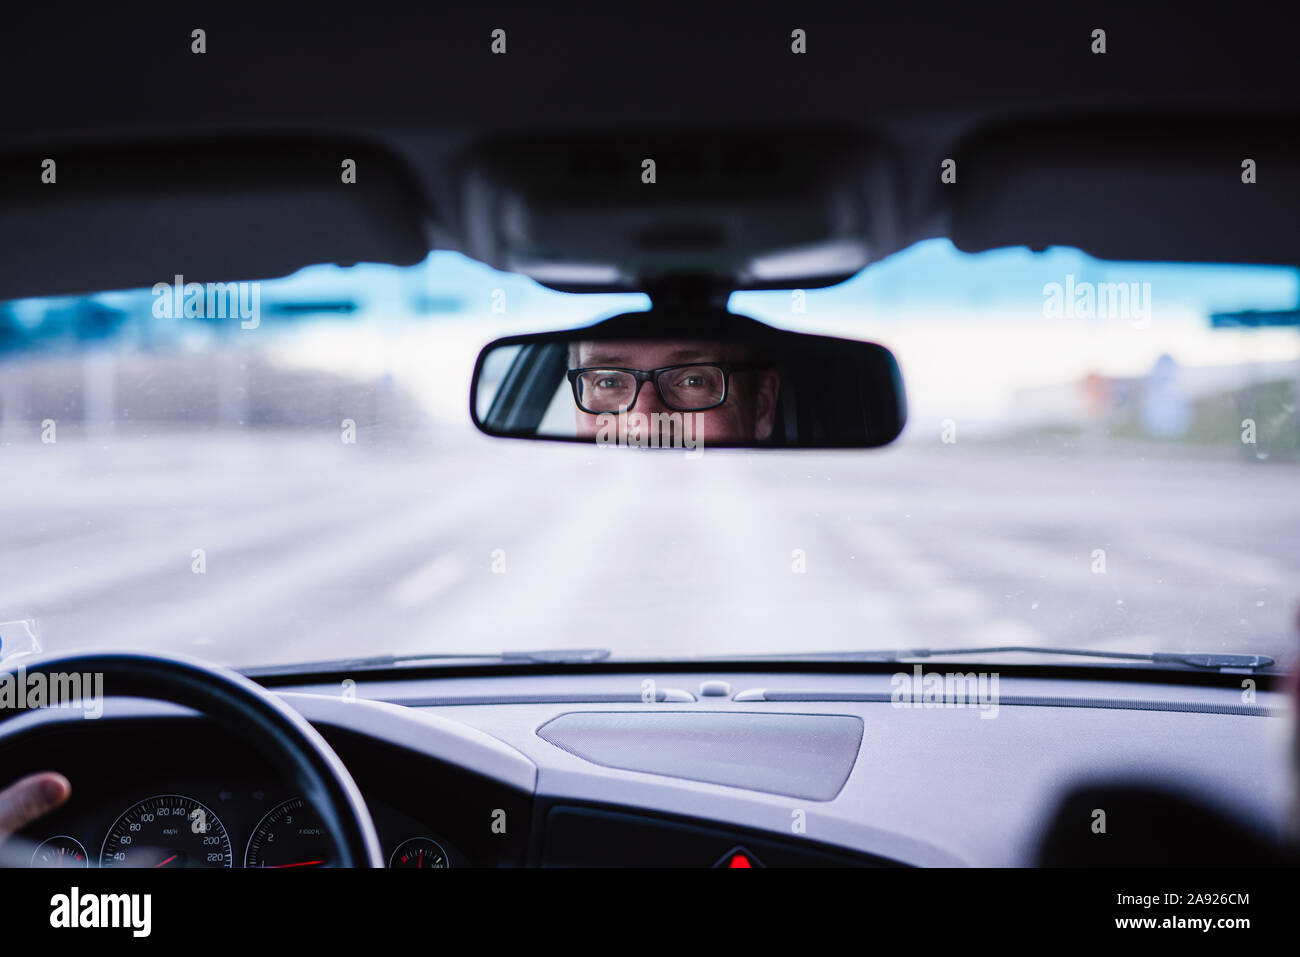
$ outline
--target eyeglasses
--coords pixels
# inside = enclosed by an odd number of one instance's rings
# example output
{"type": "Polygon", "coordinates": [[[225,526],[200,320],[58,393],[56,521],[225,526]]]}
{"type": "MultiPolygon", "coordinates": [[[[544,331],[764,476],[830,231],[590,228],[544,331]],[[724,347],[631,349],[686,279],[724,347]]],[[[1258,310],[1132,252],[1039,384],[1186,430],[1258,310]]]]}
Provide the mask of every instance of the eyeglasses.
{"type": "Polygon", "coordinates": [[[757,367],[751,363],[716,362],[676,365],[647,371],[619,368],[586,367],[567,370],[567,374],[578,408],[590,414],[620,414],[635,405],[643,384],[648,381],[653,383],[664,405],[672,411],[685,412],[703,411],[718,407],[726,401],[731,373],[757,367]]]}

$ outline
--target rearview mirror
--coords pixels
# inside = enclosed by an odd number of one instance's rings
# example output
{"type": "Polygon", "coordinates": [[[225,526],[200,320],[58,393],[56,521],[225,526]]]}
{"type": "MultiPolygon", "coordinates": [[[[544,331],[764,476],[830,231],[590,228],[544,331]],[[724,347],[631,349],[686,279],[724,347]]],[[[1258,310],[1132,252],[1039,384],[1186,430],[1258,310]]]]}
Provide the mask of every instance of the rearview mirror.
{"type": "Polygon", "coordinates": [[[899,435],[907,419],[899,365],[889,350],[875,343],[783,331],[726,311],[669,315],[654,310],[617,316],[587,328],[498,339],[484,348],[478,359],[471,387],[471,413],[476,426],[488,435],[636,447],[700,449],[707,447],[800,448],[866,448],[886,445],[899,435]]]}

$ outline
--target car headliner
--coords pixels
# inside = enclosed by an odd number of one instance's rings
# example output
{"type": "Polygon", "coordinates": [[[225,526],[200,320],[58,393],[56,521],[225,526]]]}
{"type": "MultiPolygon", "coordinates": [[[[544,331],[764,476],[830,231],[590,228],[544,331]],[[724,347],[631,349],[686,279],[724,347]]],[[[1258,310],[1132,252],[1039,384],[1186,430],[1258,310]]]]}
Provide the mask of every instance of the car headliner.
{"type": "MultiPolygon", "coordinates": [[[[1076,245],[1099,257],[1295,263],[1300,260],[1295,222],[1300,200],[1295,112],[1300,93],[1289,20],[1271,8],[1247,16],[1204,15],[1183,4],[1141,11],[1117,4],[1076,12],[1037,2],[977,7],[746,4],[743,9],[667,3],[633,11],[596,7],[565,17],[553,5],[367,6],[367,16],[226,2],[206,10],[145,3],[77,13],[31,6],[15,12],[0,44],[0,81],[9,91],[0,157],[0,245],[28,250],[22,276],[5,280],[0,297],[92,290],[70,259],[101,263],[120,285],[142,280],[113,261],[113,249],[144,248],[159,219],[74,199],[58,221],[34,209],[33,157],[113,148],[122,163],[161,164],[222,187],[223,160],[196,144],[219,142],[255,157],[269,135],[279,151],[330,139],[370,146],[395,166],[387,191],[366,207],[299,217],[287,206],[263,247],[231,259],[237,219],[212,218],[187,253],[211,278],[268,278],[317,261],[413,262],[430,248],[456,248],[500,268],[499,246],[471,234],[463,175],[466,156],[506,137],[596,134],[639,146],[655,142],[654,130],[696,131],[706,140],[743,128],[797,145],[804,130],[834,130],[869,143],[871,158],[891,170],[887,188],[869,195],[873,259],[923,239],[947,235],[966,251],[1019,243],[1076,245]],[[1257,157],[1262,171],[1252,192],[1242,190],[1239,163],[1257,157]],[[940,162],[960,158],[957,184],[940,182],[940,162]],[[189,39],[194,28],[206,30],[207,53],[195,57],[189,39]],[[491,33],[506,30],[507,56],[491,55],[491,33]],[[791,54],[791,30],[806,30],[807,54],[791,54]],[[75,232],[101,239],[68,247],[57,239],[75,232]],[[1092,53],[1092,31],[1108,34],[1105,55],[1092,53]],[[1157,227],[1130,232],[1116,218],[1157,227]]],[[[162,188],[149,198],[193,216],[193,200],[162,176],[162,188]]],[[[65,192],[117,189],[88,173],[65,192]]],[[[269,175],[260,195],[294,191],[293,181],[269,175]]]]}

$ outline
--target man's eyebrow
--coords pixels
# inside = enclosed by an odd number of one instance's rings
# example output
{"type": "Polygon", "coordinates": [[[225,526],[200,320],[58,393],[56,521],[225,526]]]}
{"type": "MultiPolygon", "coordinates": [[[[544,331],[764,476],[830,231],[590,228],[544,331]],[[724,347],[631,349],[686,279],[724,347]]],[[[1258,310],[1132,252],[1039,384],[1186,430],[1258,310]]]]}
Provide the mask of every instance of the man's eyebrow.
{"type": "Polygon", "coordinates": [[[696,347],[677,350],[669,354],[670,363],[685,361],[717,361],[717,350],[696,347]]]}
{"type": "MultiPolygon", "coordinates": [[[[666,355],[663,366],[678,364],[684,362],[711,361],[720,361],[716,354],[717,350],[713,350],[700,347],[677,349],[666,355]]],[[[625,367],[630,368],[631,360],[621,354],[615,353],[595,353],[584,361],[586,367],[602,366],[625,367]]]]}

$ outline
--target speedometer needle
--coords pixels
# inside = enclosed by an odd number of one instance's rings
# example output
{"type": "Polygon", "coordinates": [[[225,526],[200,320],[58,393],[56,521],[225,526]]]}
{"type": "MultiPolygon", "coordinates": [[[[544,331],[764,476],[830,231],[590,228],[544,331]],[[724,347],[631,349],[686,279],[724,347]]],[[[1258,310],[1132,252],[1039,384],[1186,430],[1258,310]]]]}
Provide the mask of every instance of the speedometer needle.
{"type": "Polygon", "coordinates": [[[155,865],[154,866],[155,869],[160,868],[164,866],[177,858],[180,854],[175,854],[170,857],[155,865]]]}
{"type": "Polygon", "coordinates": [[[266,865],[267,868],[274,869],[299,867],[319,865],[325,862],[322,860],[315,860],[313,861],[299,862],[286,864],[274,865],[266,865]]]}

